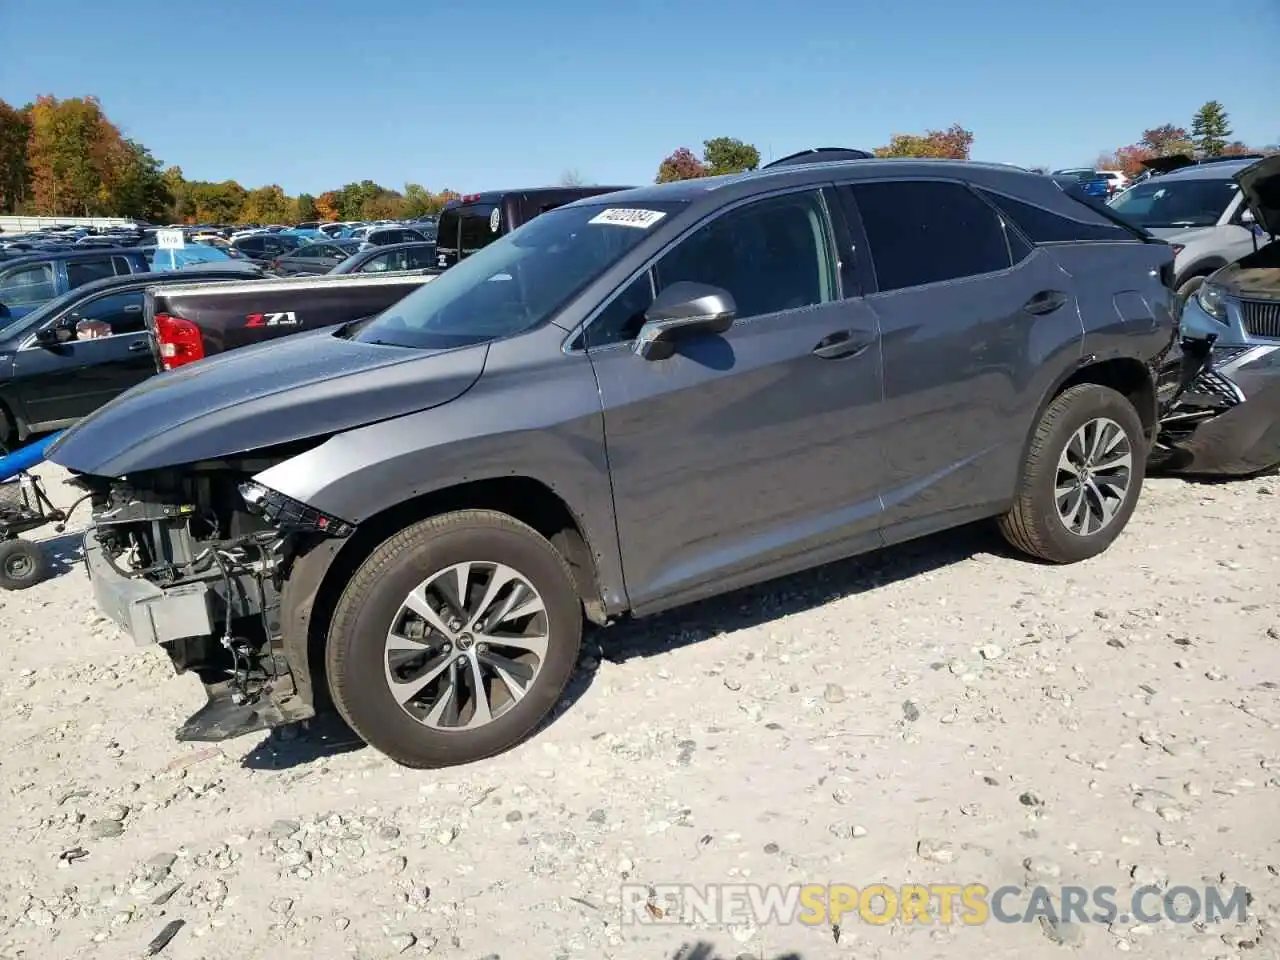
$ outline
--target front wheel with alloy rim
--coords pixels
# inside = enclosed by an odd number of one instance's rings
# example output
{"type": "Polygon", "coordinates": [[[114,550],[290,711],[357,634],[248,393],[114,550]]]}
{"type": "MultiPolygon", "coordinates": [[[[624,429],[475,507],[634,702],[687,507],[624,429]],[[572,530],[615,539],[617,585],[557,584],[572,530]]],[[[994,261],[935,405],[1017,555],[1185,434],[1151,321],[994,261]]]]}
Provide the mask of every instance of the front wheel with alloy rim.
{"type": "Polygon", "coordinates": [[[1148,443],[1138,412],[1124,394],[1097,384],[1080,384],[1063,391],[1048,405],[1032,437],[1015,504],[1000,521],[1001,532],[1012,545],[1037,558],[1055,563],[1071,563],[1090,558],[1106,550],[1126,526],[1139,498],[1144,478],[1148,443]]]}
{"type": "Polygon", "coordinates": [[[333,700],[346,722],[369,744],[407,767],[432,768],[470,762],[500,753],[526,738],[554,708],[577,661],[583,624],[582,607],[564,557],[538,532],[506,515],[489,511],[462,511],[434,517],[406,528],[375,549],[349,582],[336,606],[326,648],[327,677],[333,700]]]}

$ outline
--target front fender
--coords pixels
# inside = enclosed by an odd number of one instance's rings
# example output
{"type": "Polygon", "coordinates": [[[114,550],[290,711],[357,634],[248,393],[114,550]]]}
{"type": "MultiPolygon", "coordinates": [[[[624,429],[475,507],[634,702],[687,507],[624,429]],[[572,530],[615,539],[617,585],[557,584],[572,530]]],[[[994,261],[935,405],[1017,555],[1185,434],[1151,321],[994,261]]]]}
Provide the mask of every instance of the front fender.
{"type": "Polygon", "coordinates": [[[477,481],[521,477],[539,481],[565,503],[577,520],[596,561],[596,571],[605,608],[613,612],[626,606],[598,387],[592,367],[584,355],[567,355],[558,351],[563,332],[557,328],[494,344],[481,379],[462,397],[438,407],[340,433],[321,444],[257,475],[255,480],[298,501],[357,525],[414,498],[477,481]],[[531,353],[546,359],[530,363],[531,353]],[[551,351],[539,349],[553,343],[551,351]]]}

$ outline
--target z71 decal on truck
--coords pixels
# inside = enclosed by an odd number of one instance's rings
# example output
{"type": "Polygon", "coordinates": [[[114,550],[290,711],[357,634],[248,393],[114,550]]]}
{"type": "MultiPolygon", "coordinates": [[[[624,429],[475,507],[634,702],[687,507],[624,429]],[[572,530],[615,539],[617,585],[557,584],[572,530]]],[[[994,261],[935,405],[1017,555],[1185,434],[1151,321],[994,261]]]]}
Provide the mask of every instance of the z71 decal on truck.
{"type": "Polygon", "coordinates": [[[246,318],[246,327],[251,328],[287,326],[298,326],[299,322],[294,311],[287,312],[263,313],[250,314],[246,318]]]}

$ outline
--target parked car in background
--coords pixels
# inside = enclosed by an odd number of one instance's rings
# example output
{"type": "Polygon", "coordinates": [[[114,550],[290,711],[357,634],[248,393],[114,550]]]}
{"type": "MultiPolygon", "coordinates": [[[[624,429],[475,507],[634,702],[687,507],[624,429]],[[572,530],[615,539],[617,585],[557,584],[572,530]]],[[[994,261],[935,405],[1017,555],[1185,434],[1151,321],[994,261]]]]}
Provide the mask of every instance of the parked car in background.
{"type": "Polygon", "coordinates": [[[385,309],[436,277],[419,272],[372,276],[330,276],[273,278],[270,283],[224,283],[188,287],[173,286],[148,293],[145,308],[147,323],[154,333],[162,366],[169,371],[229,351],[323,327],[359,321],[385,309]]]}
{"type": "Polygon", "coordinates": [[[358,735],[402,764],[431,768],[493,756],[528,736],[555,706],[577,662],[584,621],[640,616],[971,521],[995,517],[1012,545],[1041,560],[1067,564],[1100,554],[1122,533],[1141,494],[1145,454],[1157,429],[1155,373],[1174,347],[1170,247],[1065,193],[1056,180],[995,165],[949,161],[855,160],[672,183],[587,199],[537,215],[369,320],[299,335],[153,379],[62,435],[47,453],[93,495],[94,524],[83,543],[98,606],[139,643],[162,643],[175,665],[204,679],[209,702],[178,734],[185,739],[225,737],[313,716],[320,683],[358,735]]]}
{"type": "Polygon", "coordinates": [[[329,272],[333,274],[377,273],[427,269],[436,269],[436,244],[428,242],[410,242],[362,249],[332,268],[329,272]]]}
{"type": "Polygon", "coordinates": [[[446,268],[482,249],[540,214],[583,198],[601,195],[630,188],[614,186],[588,187],[550,187],[467,194],[455,205],[444,209],[439,216],[437,235],[437,267],[446,268]]]}
{"type": "Polygon", "coordinates": [[[283,256],[304,245],[307,242],[300,238],[285,234],[273,234],[264,232],[236,238],[229,245],[247,259],[264,266],[279,257],[283,256]]]}
{"type": "Polygon", "coordinates": [[[427,236],[415,229],[403,226],[379,226],[367,230],[359,239],[366,249],[371,246],[383,246],[411,242],[424,242],[428,240],[427,236]]]}
{"type": "Polygon", "coordinates": [[[151,246],[138,248],[143,252],[149,268],[153,270],[174,270],[183,269],[194,265],[213,264],[224,266],[230,270],[240,270],[252,273],[259,270],[258,265],[246,258],[233,248],[225,249],[208,244],[192,243],[180,248],[161,249],[151,246]]]}
{"type": "Polygon", "coordinates": [[[160,369],[144,314],[144,289],[180,283],[186,286],[213,280],[246,279],[243,271],[204,266],[184,271],[128,274],[89,281],[47,302],[19,319],[0,323],[0,445],[13,446],[24,442],[33,434],[66,427],[160,369]]]}
{"type": "Polygon", "coordinates": [[[271,261],[269,269],[283,276],[302,275],[317,275],[329,272],[349,258],[360,249],[359,241],[349,240],[325,240],[325,241],[302,246],[271,261]]]}
{"type": "Polygon", "coordinates": [[[0,261],[0,321],[20,318],[42,304],[67,291],[94,280],[115,276],[146,272],[149,268],[142,251],[136,248],[97,249],[93,248],[80,248],[75,250],[35,253],[0,261]]]}
{"type": "Polygon", "coordinates": [[[1194,382],[1160,432],[1161,465],[1167,469],[1198,473],[1251,474],[1280,464],[1280,155],[1252,163],[1235,174],[1242,200],[1251,215],[1258,248],[1209,274],[1184,305],[1180,319],[1182,336],[1211,344],[1211,369],[1194,382]]]}
{"type": "Polygon", "coordinates": [[[1109,205],[1117,215],[1172,244],[1176,253],[1175,272],[1178,309],[1186,302],[1208,275],[1221,267],[1253,252],[1256,240],[1254,216],[1245,200],[1236,176],[1261,161],[1245,159],[1205,164],[1188,164],[1135,185],[1113,198],[1109,205]]]}
{"type": "Polygon", "coordinates": [[[1109,194],[1113,195],[1124,189],[1128,183],[1128,178],[1122,171],[1110,170],[1102,170],[1097,171],[1098,177],[1107,181],[1109,194]]]}

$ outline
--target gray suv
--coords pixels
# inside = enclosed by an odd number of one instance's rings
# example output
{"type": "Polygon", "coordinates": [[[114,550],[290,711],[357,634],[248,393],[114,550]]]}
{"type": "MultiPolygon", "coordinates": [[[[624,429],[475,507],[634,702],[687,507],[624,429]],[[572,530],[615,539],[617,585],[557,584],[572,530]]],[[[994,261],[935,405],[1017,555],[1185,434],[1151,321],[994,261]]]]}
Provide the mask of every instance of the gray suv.
{"type": "Polygon", "coordinates": [[[1009,542],[1037,559],[1064,564],[1098,555],[1122,532],[1137,502],[1157,420],[1156,370],[1175,347],[1170,247],[1067,195],[1052,179],[995,165],[873,159],[796,165],[586,198],[535,217],[375,317],[224,354],[151,379],[66,432],[49,454],[92,493],[94,523],[84,542],[96,603],[141,644],[163,643],[178,669],[200,673],[210,700],[178,734],[185,739],[220,738],[311,717],[329,698],[362,738],[404,765],[432,768],[500,753],[529,735],[555,706],[577,660],[584,624],[646,614],[972,521],[995,517],[1009,542]]]}

